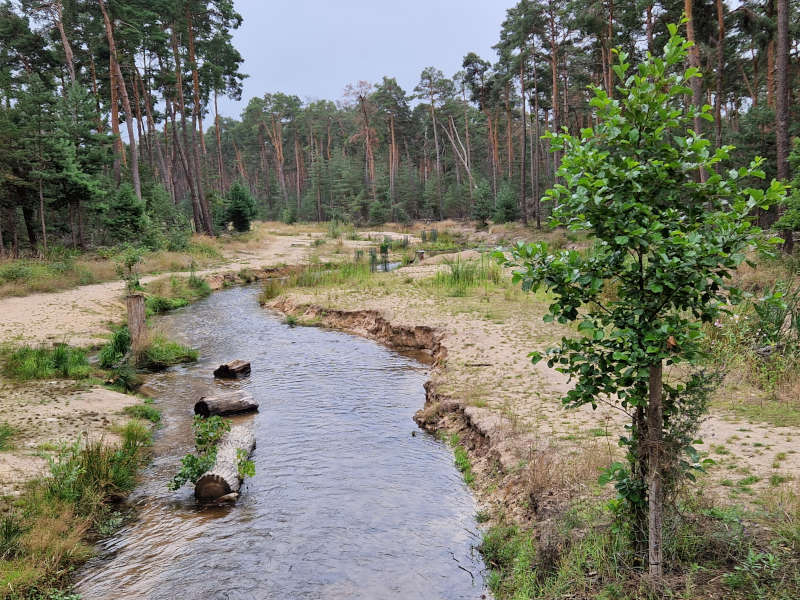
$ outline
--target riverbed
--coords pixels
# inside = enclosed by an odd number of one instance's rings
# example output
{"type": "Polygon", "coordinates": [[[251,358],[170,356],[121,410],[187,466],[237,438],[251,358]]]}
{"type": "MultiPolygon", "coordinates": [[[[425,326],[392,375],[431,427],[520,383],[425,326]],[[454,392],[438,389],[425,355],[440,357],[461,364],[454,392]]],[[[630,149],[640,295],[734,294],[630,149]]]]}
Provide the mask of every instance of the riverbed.
{"type": "Polygon", "coordinates": [[[411,417],[423,404],[427,366],[363,338],[317,328],[291,327],[256,303],[258,290],[252,287],[223,290],[200,302],[157,320],[166,334],[200,350],[200,362],[152,376],[146,385],[163,414],[164,425],[156,434],[153,460],[129,502],[136,508],[136,519],[100,544],[97,555],[80,572],[76,587],[83,599],[339,599],[478,599],[486,594],[481,557],[475,548],[480,542],[474,499],[453,463],[452,451],[443,443],[418,429],[411,417]],[[191,444],[192,405],[199,396],[222,389],[246,388],[261,404],[259,413],[236,420],[254,419],[256,476],[247,480],[237,505],[223,508],[197,507],[190,486],[171,493],[166,486],[191,444]],[[252,376],[234,383],[215,382],[210,374],[215,366],[236,357],[252,361],[252,376]]]}

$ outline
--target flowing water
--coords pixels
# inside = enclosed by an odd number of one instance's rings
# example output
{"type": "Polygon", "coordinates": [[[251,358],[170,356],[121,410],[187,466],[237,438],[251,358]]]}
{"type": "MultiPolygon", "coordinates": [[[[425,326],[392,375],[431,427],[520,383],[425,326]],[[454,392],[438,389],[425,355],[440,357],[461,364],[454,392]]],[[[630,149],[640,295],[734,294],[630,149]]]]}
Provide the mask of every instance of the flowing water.
{"type": "Polygon", "coordinates": [[[426,366],[365,339],[316,328],[291,327],[258,306],[254,288],[233,288],[159,320],[159,325],[170,335],[201,350],[201,362],[154,376],[148,383],[166,423],[156,434],[154,462],[143,472],[143,482],[129,500],[137,507],[137,519],[100,545],[99,554],[79,573],[77,588],[83,599],[415,599],[480,599],[485,593],[473,499],[454,466],[450,449],[416,427],[411,416],[423,403],[426,366]],[[254,458],[257,476],[247,480],[237,505],[230,507],[197,507],[190,486],[170,493],[165,486],[177,469],[180,457],[192,448],[192,406],[198,396],[220,388],[246,388],[261,404],[259,413],[236,420],[254,419],[257,442],[254,458]],[[214,382],[210,374],[217,364],[236,358],[251,360],[252,377],[233,383],[214,382]]]}

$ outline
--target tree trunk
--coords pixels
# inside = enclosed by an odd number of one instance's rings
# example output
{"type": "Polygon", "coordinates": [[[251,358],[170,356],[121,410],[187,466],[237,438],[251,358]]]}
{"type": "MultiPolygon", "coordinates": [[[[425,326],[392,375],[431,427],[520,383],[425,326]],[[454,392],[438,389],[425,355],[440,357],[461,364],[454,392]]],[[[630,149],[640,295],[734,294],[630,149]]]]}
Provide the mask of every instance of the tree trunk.
{"type": "Polygon", "coordinates": [[[131,107],[125,83],[119,64],[113,33],[112,25],[105,7],[104,0],[97,0],[102,12],[106,30],[106,34],[109,45],[110,54],[112,58],[111,62],[115,73],[111,75],[112,79],[116,76],[119,91],[122,101],[127,120],[126,124],[128,132],[130,153],[131,153],[131,177],[133,182],[134,190],[138,199],[142,199],[141,185],[139,173],[137,146],[132,124],[134,117],[131,107]]]}
{"type": "Polygon", "coordinates": [[[239,476],[237,450],[244,450],[248,457],[255,447],[256,441],[251,425],[237,425],[224,435],[217,447],[216,461],[212,469],[200,477],[195,484],[195,496],[201,501],[212,501],[229,494],[238,492],[242,481],[239,476]]]}
{"type": "MultiPolygon", "coordinates": [[[[39,201],[40,222],[44,256],[46,256],[48,251],[48,247],[45,216],[45,205],[44,200],[42,180],[40,176],[38,183],[39,201]]],[[[2,244],[2,240],[0,238],[0,245],[2,244]]]]}
{"type": "Polygon", "coordinates": [[[525,89],[525,72],[524,65],[525,61],[524,56],[520,62],[521,99],[522,105],[522,134],[521,167],[520,171],[521,179],[521,199],[520,197],[521,206],[522,220],[524,225],[528,225],[528,215],[526,181],[527,136],[526,100],[525,89]]]}
{"type": "Polygon", "coordinates": [[[23,218],[29,243],[32,250],[35,250],[37,243],[34,212],[30,205],[25,204],[22,207],[23,218]]]}
{"type": "MultiPolygon", "coordinates": [[[[217,147],[218,176],[219,178],[219,191],[221,195],[224,191],[223,162],[222,151],[221,147],[222,143],[221,138],[221,121],[219,117],[217,100],[218,94],[216,88],[214,92],[215,128],[217,147]]],[[[266,193],[269,193],[268,188],[266,193]]]]}
{"type": "Polygon", "coordinates": [[[110,88],[110,110],[111,128],[114,139],[114,156],[112,169],[115,185],[119,186],[121,182],[121,165],[126,159],[119,126],[119,112],[116,79],[114,76],[114,60],[113,56],[109,56],[110,88]]]}
{"type": "Polygon", "coordinates": [[[223,416],[257,411],[259,406],[258,402],[254,400],[253,395],[241,390],[231,392],[221,393],[213,396],[203,397],[194,405],[194,414],[206,417],[217,415],[223,416]]]}
{"type": "MultiPolygon", "coordinates": [[[[689,51],[689,66],[700,70],[700,64],[699,51],[696,42],[693,14],[693,0],[684,0],[684,9],[687,21],[686,25],[687,29],[687,40],[693,44],[689,51]]],[[[700,113],[703,106],[702,89],[702,82],[700,77],[695,77],[690,80],[690,85],[692,92],[692,102],[696,110],[693,127],[695,132],[699,135],[702,131],[702,120],[700,113]]],[[[703,182],[708,178],[705,169],[700,168],[700,181],[703,182]]]]}
{"type": "Polygon", "coordinates": [[[63,25],[62,12],[62,5],[60,0],[58,0],[52,4],[56,14],[55,23],[59,33],[61,41],[65,54],[65,61],[70,77],[71,84],[76,84],[76,73],[74,63],[73,53],[63,25]]]}
{"type": "Polygon", "coordinates": [[[131,340],[131,349],[134,355],[142,351],[146,344],[145,299],[142,294],[131,294],[126,296],[127,322],[131,340]]]}
{"type": "Polygon", "coordinates": [[[655,579],[660,579],[663,574],[663,550],[662,546],[663,504],[664,497],[663,488],[663,405],[662,364],[660,360],[659,363],[650,367],[649,380],[649,394],[647,412],[648,485],[648,563],[650,576],[655,579]]]}
{"type": "Polygon", "coordinates": [[[197,66],[192,15],[190,9],[190,4],[187,1],[185,11],[186,22],[188,33],[188,39],[189,61],[192,72],[193,86],[193,95],[195,111],[194,112],[199,125],[200,145],[203,156],[206,156],[206,150],[200,101],[200,95],[199,76],[197,66]]]}
{"type": "Polygon", "coordinates": [[[717,47],[717,68],[716,87],[715,110],[715,147],[720,149],[722,141],[722,124],[721,117],[722,95],[724,71],[724,44],[725,38],[724,7],[723,0],[716,0],[717,21],[718,25],[717,47]]]}
{"type": "MultiPolygon", "coordinates": [[[[788,0],[776,0],[777,4],[776,83],[776,144],[777,166],[777,178],[788,183],[790,174],[789,169],[789,87],[788,83],[789,75],[789,5],[788,0]]],[[[784,232],[784,250],[791,255],[793,248],[793,233],[790,229],[784,232]]]]}

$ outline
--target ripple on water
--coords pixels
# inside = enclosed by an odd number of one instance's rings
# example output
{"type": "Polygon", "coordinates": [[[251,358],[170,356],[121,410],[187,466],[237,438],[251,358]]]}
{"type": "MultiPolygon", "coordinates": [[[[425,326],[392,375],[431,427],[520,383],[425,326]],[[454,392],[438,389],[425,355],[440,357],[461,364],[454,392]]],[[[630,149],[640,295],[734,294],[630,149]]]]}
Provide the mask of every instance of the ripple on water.
{"type": "Polygon", "coordinates": [[[201,362],[155,376],[150,384],[166,421],[156,438],[154,460],[131,499],[139,518],[102,543],[98,557],[89,562],[79,575],[77,590],[84,599],[354,599],[478,599],[485,593],[480,556],[473,547],[478,541],[474,501],[453,465],[451,451],[427,434],[412,436],[414,411],[424,403],[425,367],[364,339],[315,328],[290,328],[256,305],[257,289],[240,288],[219,292],[198,304],[160,319],[167,332],[201,350],[201,362]],[[216,386],[209,376],[214,365],[235,357],[252,361],[252,377],[225,387],[244,387],[262,403],[259,414],[238,419],[255,419],[257,475],[248,481],[242,497],[235,507],[197,509],[188,486],[176,493],[165,490],[181,456],[191,448],[191,407],[198,396],[216,386]]]}

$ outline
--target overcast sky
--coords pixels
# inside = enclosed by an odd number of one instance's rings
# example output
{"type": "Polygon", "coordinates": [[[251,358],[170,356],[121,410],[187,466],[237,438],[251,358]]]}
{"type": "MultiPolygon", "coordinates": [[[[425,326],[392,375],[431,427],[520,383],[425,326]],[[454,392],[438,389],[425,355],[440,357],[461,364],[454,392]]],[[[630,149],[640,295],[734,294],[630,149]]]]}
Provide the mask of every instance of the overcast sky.
{"type": "Polygon", "coordinates": [[[515,4],[517,0],[235,0],[235,6],[245,21],[234,34],[234,44],[244,58],[242,71],[248,74],[241,102],[220,98],[220,114],[237,118],[251,97],[277,91],[296,95],[305,100],[340,99],[345,85],[362,80],[377,82],[385,75],[394,77],[409,94],[418,81],[420,72],[427,66],[436,66],[449,77],[460,69],[463,56],[471,50],[494,62],[495,54],[491,47],[498,41],[500,27],[507,9],[515,4]]]}

